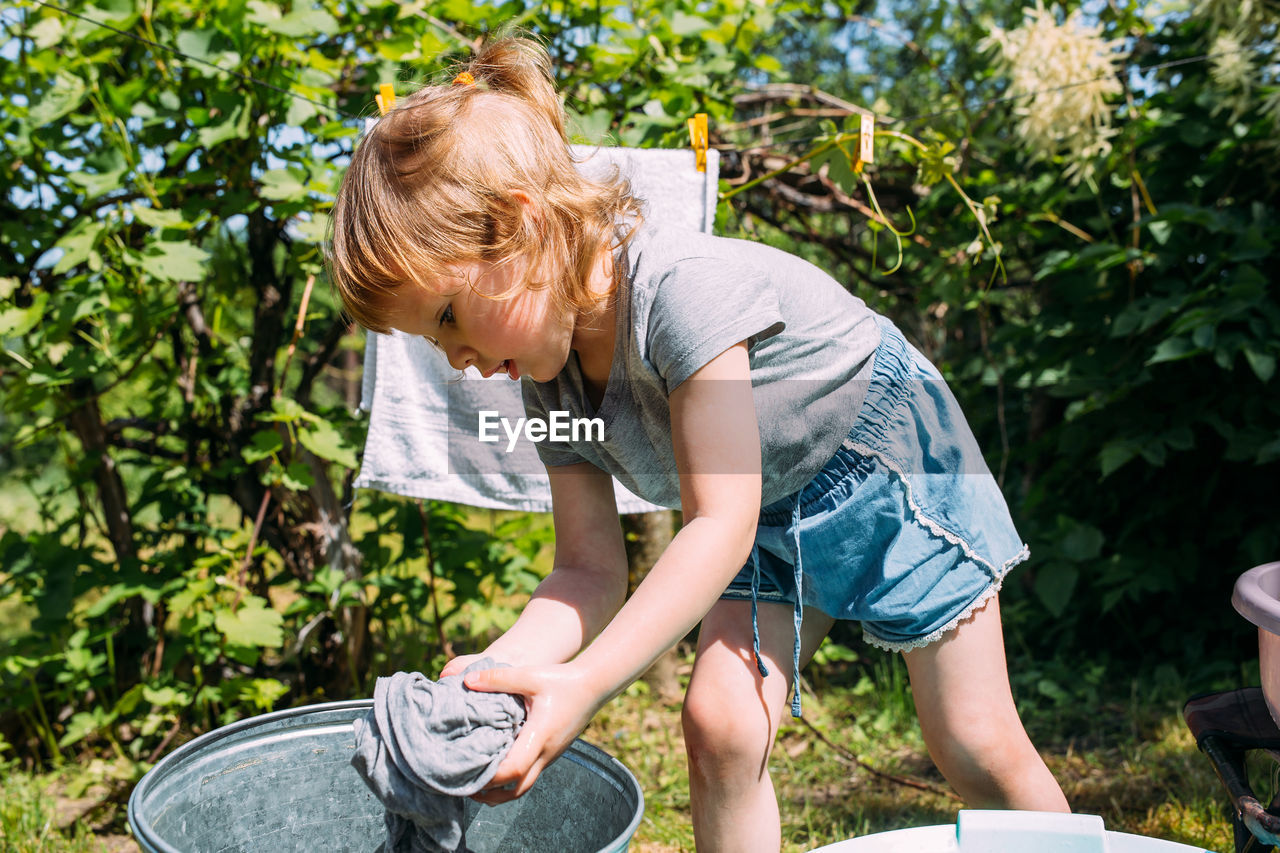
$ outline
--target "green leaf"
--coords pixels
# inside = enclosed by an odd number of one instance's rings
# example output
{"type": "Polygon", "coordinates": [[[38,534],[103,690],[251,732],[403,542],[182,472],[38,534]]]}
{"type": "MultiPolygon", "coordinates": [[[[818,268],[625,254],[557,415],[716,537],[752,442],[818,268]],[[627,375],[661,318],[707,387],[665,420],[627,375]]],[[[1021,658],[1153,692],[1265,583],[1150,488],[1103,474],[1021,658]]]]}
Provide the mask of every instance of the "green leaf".
{"type": "Polygon", "coordinates": [[[338,29],[338,25],[333,16],[323,9],[314,8],[297,10],[285,15],[276,25],[269,27],[279,34],[291,37],[302,37],[318,35],[334,35],[338,29]]]}
{"type": "Polygon", "coordinates": [[[1110,442],[1104,446],[1099,455],[1102,478],[1105,478],[1131,460],[1136,454],[1135,450],[1128,442],[1110,442]]]}
{"type": "Polygon", "coordinates": [[[123,694],[116,703],[112,712],[115,715],[131,715],[143,699],[144,685],[140,684],[136,684],[123,694]]]}
{"type": "Polygon", "coordinates": [[[1041,678],[1037,683],[1037,691],[1042,695],[1052,700],[1055,704],[1060,705],[1067,703],[1071,700],[1071,696],[1058,682],[1048,678],[1041,678]]]}
{"type": "Polygon", "coordinates": [[[180,691],[170,686],[155,688],[143,685],[143,698],[154,707],[161,708],[178,708],[188,705],[191,700],[190,694],[184,691],[180,691]]]}
{"type": "Polygon", "coordinates": [[[283,643],[283,618],[281,614],[271,609],[265,600],[257,596],[246,596],[237,611],[233,612],[229,609],[219,610],[215,616],[215,626],[229,644],[265,648],[280,647],[283,643]]]}
{"type": "Polygon", "coordinates": [[[1149,365],[1159,363],[1184,359],[1199,351],[1187,338],[1179,336],[1161,341],[1152,356],[1145,362],[1149,365]]]}
{"type": "Polygon", "coordinates": [[[1090,525],[1072,521],[1067,531],[1060,541],[1060,548],[1063,555],[1068,559],[1075,562],[1083,562],[1093,560],[1099,556],[1104,540],[1103,534],[1096,528],[1090,525]]]}
{"type": "Polygon", "coordinates": [[[141,266],[146,272],[157,279],[168,281],[196,281],[204,279],[211,256],[210,253],[188,242],[153,242],[142,254],[141,266]]]}
{"type": "Polygon", "coordinates": [[[355,450],[328,421],[318,420],[313,426],[299,431],[298,438],[301,444],[318,457],[335,462],[350,469],[358,466],[355,450]]]}
{"type": "Polygon", "coordinates": [[[320,109],[312,102],[298,98],[292,98],[284,120],[286,124],[293,127],[299,127],[306,124],[312,117],[320,113],[320,109]]]}
{"type": "Polygon", "coordinates": [[[827,167],[827,177],[840,186],[845,193],[852,194],[860,184],[860,178],[853,168],[854,149],[857,141],[849,141],[835,146],[821,158],[823,162],[827,167]]]}
{"type": "Polygon", "coordinates": [[[26,308],[11,307],[0,310],[0,338],[14,337],[24,335],[40,323],[44,316],[46,305],[48,301],[48,293],[44,291],[38,291],[35,296],[31,305],[26,308]]]}
{"type": "Polygon", "coordinates": [[[87,196],[91,198],[95,198],[107,192],[120,189],[123,177],[128,170],[126,166],[121,165],[117,168],[93,172],[81,171],[70,174],[68,180],[84,189],[87,196]]]}
{"type": "Polygon", "coordinates": [[[390,37],[378,40],[376,47],[377,52],[385,59],[393,61],[399,61],[417,50],[417,41],[411,33],[400,33],[390,37]]]}
{"type": "Polygon", "coordinates": [[[26,31],[26,37],[32,39],[37,50],[43,50],[56,44],[63,38],[63,26],[57,18],[52,16],[43,18],[37,23],[26,31]]]}
{"type": "Polygon", "coordinates": [[[113,722],[115,717],[99,707],[95,707],[91,712],[78,712],[72,716],[67,725],[64,736],[59,740],[59,746],[64,747],[74,744],[95,733],[113,722]]]}
{"type": "Polygon", "coordinates": [[[762,53],[755,57],[754,62],[755,67],[763,71],[770,73],[780,73],[783,69],[783,65],[776,57],[770,54],[762,53]]]}
{"type": "Polygon", "coordinates": [[[955,171],[958,165],[958,160],[953,154],[956,145],[946,140],[940,140],[928,146],[926,150],[920,154],[921,160],[919,166],[919,181],[927,186],[931,186],[944,180],[955,171]]]}
{"type": "Polygon", "coordinates": [[[676,11],[672,17],[670,23],[671,29],[674,34],[681,37],[686,37],[696,35],[710,29],[711,25],[706,19],[679,11],[676,11]]]}
{"type": "Polygon", "coordinates": [[[316,212],[311,214],[311,219],[294,221],[293,230],[306,242],[321,244],[327,239],[327,232],[329,219],[327,214],[316,212]]]}
{"type": "Polygon", "coordinates": [[[197,30],[183,29],[178,34],[176,38],[178,49],[185,54],[201,60],[209,60],[211,55],[210,46],[217,31],[212,30],[197,30]]]}
{"type": "Polygon", "coordinates": [[[197,134],[197,138],[200,145],[206,148],[212,148],[224,142],[234,139],[248,138],[250,134],[249,125],[249,113],[242,104],[238,106],[218,122],[201,127],[197,134]]]}
{"type": "Polygon", "coordinates": [[[296,492],[304,492],[313,486],[315,481],[307,465],[302,462],[292,462],[284,468],[282,476],[282,483],[286,488],[296,492]]]}
{"type": "Polygon", "coordinates": [[[241,449],[241,455],[247,463],[252,464],[275,455],[283,449],[283,440],[279,433],[276,429],[266,429],[254,433],[250,445],[241,449]]]}
{"type": "Polygon", "coordinates": [[[250,703],[260,711],[266,712],[272,709],[277,700],[288,693],[289,687],[276,679],[269,679],[253,678],[239,688],[238,701],[250,703]]]}
{"type": "Polygon", "coordinates": [[[41,95],[37,96],[28,113],[27,122],[34,127],[41,127],[55,122],[78,108],[86,98],[88,90],[84,81],[79,77],[60,70],[48,83],[48,89],[41,95]]]}
{"type": "Polygon", "coordinates": [[[1271,379],[1276,369],[1276,359],[1274,355],[1250,348],[1246,348],[1243,353],[1250,366],[1259,379],[1265,383],[1271,379]]]}
{"type": "Polygon", "coordinates": [[[611,111],[603,109],[597,109],[584,114],[578,114],[572,124],[575,130],[575,139],[591,144],[599,144],[606,138],[612,125],[613,115],[611,111]]]}
{"type": "Polygon", "coordinates": [[[152,228],[190,228],[192,223],[186,221],[181,212],[174,210],[164,210],[155,208],[135,202],[131,207],[134,217],[140,222],[152,228]]]}
{"type": "Polygon", "coordinates": [[[1148,223],[1148,227],[1150,232],[1157,243],[1162,246],[1167,244],[1172,232],[1172,223],[1160,220],[1153,220],[1148,223]]]}
{"type": "Polygon", "coordinates": [[[251,13],[245,19],[280,35],[291,37],[301,37],[321,34],[330,35],[336,33],[338,26],[336,21],[328,12],[318,8],[298,8],[286,15],[276,5],[258,0],[250,0],[247,6],[251,13]]]}
{"type": "Polygon", "coordinates": [[[1037,597],[1054,618],[1059,618],[1066,612],[1079,577],[1079,571],[1073,565],[1062,563],[1051,563],[1040,568],[1036,575],[1034,589],[1037,597]]]}
{"type": "Polygon", "coordinates": [[[308,412],[296,401],[286,397],[275,397],[272,401],[272,411],[260,413],[256,418],[260,421],[294,423],[300,420],[312,421],[316,417],[308,412]]]}
{"type": "Polygon", "coordinates": [[[1212,349],[1216,340],[1216,327],[1209,324],[1202,324],[1194,329],[1192,336],[1192,342],[1198,347],[1205,350],[1212,349]]]}
{"type": "Polygon", "coordinates": [[[82,263],[86,262],[93,253],[93,247],[102,231],[103,227],[101,223],[89,223],[85,227],[77,229],[58,241],[55,246],[63,250],[63,254],[53,268],[54,275],[62,275],[82,263]]]}
{"type": "Polygon", "coordinates": [[[307,193],[306,185],[292,171],[285,169],[273,169],[264,173],[260,181],[262,196],[275,200],[290,201],[299,200],[305,197],[307,193]]]}

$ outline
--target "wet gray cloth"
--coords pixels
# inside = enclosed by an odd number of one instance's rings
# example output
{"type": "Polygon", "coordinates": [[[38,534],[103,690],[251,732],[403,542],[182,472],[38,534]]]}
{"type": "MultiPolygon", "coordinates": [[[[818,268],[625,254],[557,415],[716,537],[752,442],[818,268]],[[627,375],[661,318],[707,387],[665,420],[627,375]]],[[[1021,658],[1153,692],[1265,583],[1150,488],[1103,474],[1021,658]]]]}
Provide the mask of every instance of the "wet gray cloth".
{"type": "MultiPolygon", "coordinates": [[[[386,808],[387,853],[453,853],[465,850],[464,798],[484,789],[515,739],[526,715],[521,699],[509,694],[472,691],[463,686],[462,675],[445,677],[434,683],[421,673],[399,673],[377,679],[372,711],[354,722],[356,752],[351,763],[386,808]]],[[[464,672],[494,668],[495,663],[486,657],[468,666],[464,672]]]]}

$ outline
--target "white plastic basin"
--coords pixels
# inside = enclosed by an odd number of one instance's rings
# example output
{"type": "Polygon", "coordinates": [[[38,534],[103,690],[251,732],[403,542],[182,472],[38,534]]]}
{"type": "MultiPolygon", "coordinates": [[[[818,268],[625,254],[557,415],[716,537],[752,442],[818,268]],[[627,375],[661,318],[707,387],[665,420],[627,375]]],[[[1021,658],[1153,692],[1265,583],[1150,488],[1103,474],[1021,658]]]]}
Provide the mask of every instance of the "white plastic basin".
{"type": "Polygon", "coordinates": [[[1213,853],[1199,848],[1168,841],[1105,830],[1101,816],[1018,811],[961,810],[956,825],[940,825],[890,831],[839,842],[819,848],[812,853],[1026,853],[1030,851],[1037,853],[1213,853]]]}

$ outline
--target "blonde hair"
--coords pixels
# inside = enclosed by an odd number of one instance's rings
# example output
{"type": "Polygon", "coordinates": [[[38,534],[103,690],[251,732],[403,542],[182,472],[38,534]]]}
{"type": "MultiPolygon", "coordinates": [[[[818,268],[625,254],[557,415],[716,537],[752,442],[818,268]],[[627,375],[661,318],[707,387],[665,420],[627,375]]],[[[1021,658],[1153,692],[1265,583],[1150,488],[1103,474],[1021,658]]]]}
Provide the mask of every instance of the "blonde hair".
{"type": "Polygon", "coordinates": [[[616,175],[603,181],[585,178],[577,169],[568,147],[564,112],[554,84],[549,57],[541,45],[523,38],[501,38],[482,47],[451,84],[427,86],[400,101],[368,131],[353,155],[332,210],[327,258],[330,275],[351,318],[372,331],[389,332],[387,317],[394,295],[407,284],[433,288],[459,264],[479,261],[502,265],[519,258],[529,264],[524,287],[550,287],[556,304],[565,310],[586,310],[599,297],[588,290],[588,281],[601,248],[624,245],[635,228],[620,230],[620,222],[639,222],[640,208],[627,182],[616,175]]]}

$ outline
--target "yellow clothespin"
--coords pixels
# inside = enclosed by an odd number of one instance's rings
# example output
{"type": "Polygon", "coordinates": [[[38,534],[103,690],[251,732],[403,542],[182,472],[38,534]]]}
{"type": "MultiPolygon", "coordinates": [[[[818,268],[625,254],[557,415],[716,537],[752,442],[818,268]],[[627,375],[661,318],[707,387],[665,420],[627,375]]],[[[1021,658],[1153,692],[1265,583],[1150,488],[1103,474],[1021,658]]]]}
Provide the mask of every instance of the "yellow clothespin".
{"type": "Polygon", "coordinates": [[[384,115],[394,107],[395,100],[394,87],[390,84],[380,84],[380,91],[375,97],[381,115],[384,115]]]}
{"type": "Polygon", "coordinates": [[[858,155],[854,167],[855,172],[861,173],[865,164],[873,162],[873,142],[875,119],[874,114],[860,114],[859,141],[858,155]]]}
{"type": "Polygon", "coordinates": [[[697,113],[694,117],[687,119],[691,140],[691,144],[696,153],[696,167],[698,172],[706,172],[707,151],[709,144],[707,113],[697,113]]]}

